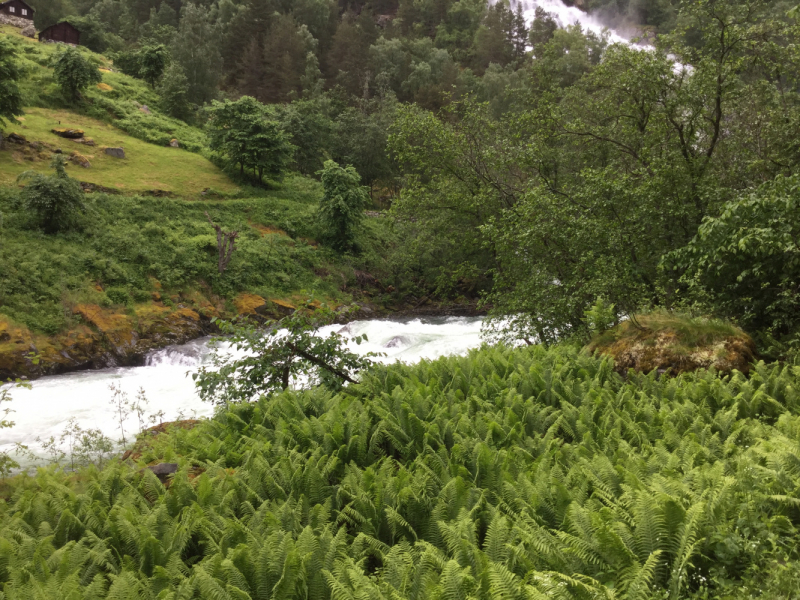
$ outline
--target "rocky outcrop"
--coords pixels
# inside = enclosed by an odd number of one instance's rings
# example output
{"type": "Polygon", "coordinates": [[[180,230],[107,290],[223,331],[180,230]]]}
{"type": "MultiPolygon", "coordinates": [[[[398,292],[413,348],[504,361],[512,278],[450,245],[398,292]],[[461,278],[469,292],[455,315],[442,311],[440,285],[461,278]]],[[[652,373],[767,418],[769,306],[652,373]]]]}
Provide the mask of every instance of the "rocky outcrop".
{"type": "Polygon", "coordinates": [[[33,24],[30,24],[25,27],[23,27],[21,31],[21,35],[22,35],[29,38],[35,38],[36,32],[36,30],[33,24]]]}
{"type": "Polygon", "coordinates": [[[587,346],[587,350],[613,357],[616,371],[624,375],[631,369],[640,372],[676,375],[702,369],[712,368],[723,373],[729,373],[735,370],[747,374],[756,357],[756,347],[752,339],[738,327],[717,321],[658,312],[647,315],[639,315],[635,320],[628,320],[599,335],[587,346]]]}
{"type": "Polygon", "coordinates": [[[111,147],[104,150],[105,154],[111,156],[115,158],[124,159],[126,158],[126,156],[123,148],[119,147],[111,147]]]}
{"type": "Polygon", "coordinates": [[[142,364],[145,355],[152,350],[173,344],[183,343],[212,332],[211,317],[218,314],[218,308],[206,299],[191,308],[184,306],[171,308],[155,303],[138,306],[132,310],[106,308],[91,304],[78,304],[72,309],[80,324],[61,334],[50,337],[33,333],[23,326],[14,324],[0,316],[0,380],[25,376],[29,378],[89,368],[142,364]]]}
{"type": "Polygon", "coordinates": [[[50,131],[60,137],[68,139],[77,139],[84,138],[84,131],[79,129],[67,128],[55,128],[50,131]]]}

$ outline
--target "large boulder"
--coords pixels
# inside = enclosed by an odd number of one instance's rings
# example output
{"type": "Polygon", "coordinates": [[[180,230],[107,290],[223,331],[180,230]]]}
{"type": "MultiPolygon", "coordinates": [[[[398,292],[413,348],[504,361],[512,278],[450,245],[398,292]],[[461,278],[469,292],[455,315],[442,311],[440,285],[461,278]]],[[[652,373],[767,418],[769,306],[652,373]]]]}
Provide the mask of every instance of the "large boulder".
{"type": "Polygon", "coordinates": [[[79,129],[69,128],[55,128],[51,130],[51,132],[61,137],[69,139],[78,139],[84,137],[84,131],[79,129]]]}
{"type": "Polygon", "coordinates": [[[72,152],[70,156],[69,161],[73,163],[84,168],[91,168],[91,164],[87,157],[77,152],[72,152]]]}
{"type": "Polygon", "coordinates": [[[719,372],[728,373],[734,370],[747,373],[756,357],[756,347],[751,338],[739,328],[723,321],[701,317],[694,317],[661,311],[636,316],[596,336],[587,346],[587,350],[612,357],[617,371],[624,374],[630,369],[645,373],[655,371],[660,374],[668,373],[674,375],[705,368],[713,368],[719,372]]]}
{"type": "Polygon", "coordinates": [[[123,148],[118,147],[105,148],[105,154],[117,158],[121,159],[125,159],[126,157],[125,153],[123,148]]]}
{"type": "Polygon", "coordinates": [[[36,30],[32,23],[21,30],[21,35],[22,35],[29,38],[35,38],[36,32],[36,30]]]}

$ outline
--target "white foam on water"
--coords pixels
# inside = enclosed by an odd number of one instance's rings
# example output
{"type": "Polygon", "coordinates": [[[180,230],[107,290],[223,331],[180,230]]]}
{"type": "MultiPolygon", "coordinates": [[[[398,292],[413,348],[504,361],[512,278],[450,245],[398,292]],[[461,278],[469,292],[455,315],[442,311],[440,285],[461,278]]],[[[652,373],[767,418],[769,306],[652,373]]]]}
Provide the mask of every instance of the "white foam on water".
{"type": "MultiPolygon", "coordinates": [[[[99,429],[112,440],[120,439],[119,425],[110,402],[112,395],[108,385],[116,384],[133,400],[138,390],[143,389],[149,402],[146,413],[164,412],[163,421],[211,416],[215,410],[211,404],[200,400],[190,374],[209,361],[211,338],[202,338],[182,345],[169,347],[152,353],[145,359],[145,366],[84,371],[40,378],[32,382],[31,389],[13,389],[10,407],[14,412],[7,418],[15,422],[14,428],[0,430],[0,450],[12,451],[16,443],[26,444],[36,455],[43,456],[43,449],[36,441],[37,436],[46,441],[51,436],[59,437],[70,419],[74,417],[83,429],[99,429]]],[[[357,353],[381,352],[387,355],[376,360],[387,364],[398,360],[409,363],[451,354],[463,354],[481,344],[481,318],[450,318],[354,321],[345,326],[335,325],[322,328],[321,334],[326,335],[331,331],[341,331],[347,337],[366,334],[369,340],[359,345],[350,342],[350,347],[357,353]]],[[[125,423],[126,435],[130,437],[138,431],[138,421],[131,415],[125,423]]]]}
{"type": "Polygon", "coordinates": [[[522,6],[524,18],[529,26],[535,15],[535,9],[538,7],[551,14],[561,28],[565,28],[570,25],[579,24],[584,31],[590,31],[599,36],[607,34],[609,43],[619,43],[630,44],[630,39],[605,25],[592,15],[581,10],[574,6],[567,6],[560,0],[523,0],[517,3],[522,6]]]}

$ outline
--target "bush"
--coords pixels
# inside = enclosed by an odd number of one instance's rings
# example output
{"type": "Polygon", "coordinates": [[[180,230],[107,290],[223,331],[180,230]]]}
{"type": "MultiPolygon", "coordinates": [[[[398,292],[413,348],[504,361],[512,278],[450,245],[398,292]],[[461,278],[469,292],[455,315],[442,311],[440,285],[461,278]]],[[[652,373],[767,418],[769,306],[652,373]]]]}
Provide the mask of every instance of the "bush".
{"type": "Polygon", "coordinates": [[[84,193],[78,182],[67,175],[65,168],[66,162],[62,155],[55,155],[50,166],[55,170],[55,176],[49,176],[33,171],[26,171],[19,176],[18,180],[29,182],[22,191],[21,196],[24,208],[31,214],[37,225],[47,233],[52,233],[78,228],[80,215],[85,211],[84,200],[84,193]]]}
{"type": "Polygon", "coordinates": [[[717,218],[706,218],[688,246],[667,256],[663,266],[685,271],[681,279],[689,298],[711,307],[717,314],[735,319],[750,330],[765,330],[778,335],[785,335],[800,330],[800,174],[789,177],[780,177],[726,204],[717,218]]]}

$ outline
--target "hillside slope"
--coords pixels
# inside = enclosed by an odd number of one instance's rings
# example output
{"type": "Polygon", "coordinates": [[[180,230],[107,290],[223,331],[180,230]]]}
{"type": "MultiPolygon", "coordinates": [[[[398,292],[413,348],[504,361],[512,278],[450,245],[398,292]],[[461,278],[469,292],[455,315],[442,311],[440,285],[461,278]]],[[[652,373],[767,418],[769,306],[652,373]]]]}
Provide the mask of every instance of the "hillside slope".
{"type": "Polygon", "coordinates": [[[62,109],[29,108],[19,124],[8,130],[24,137],[28,144],[8,142],[0,153],[0,185],[14,185],[18,175],[27,170],[48,171],[50,158],[55,150],[70,158],[69,172],[73,178],[127,194],[144,193],[159,193],[185,197],[196,197],[204,190],[210,188],[219,192],[233,192],[238,189],[221,170],[201,155],[179,148],[155,145],[138,139],[103,121],[62,109]],[[57,128],[81,129],[85,136],[93,141],[93,147],[60,137],[51,131],[57,128]],[[125,159],[115,158],[104,153],[105,147],[122,147],[125,153],[125,159]],[[87,169],[82,164],[90,165],[87,169]]]}

